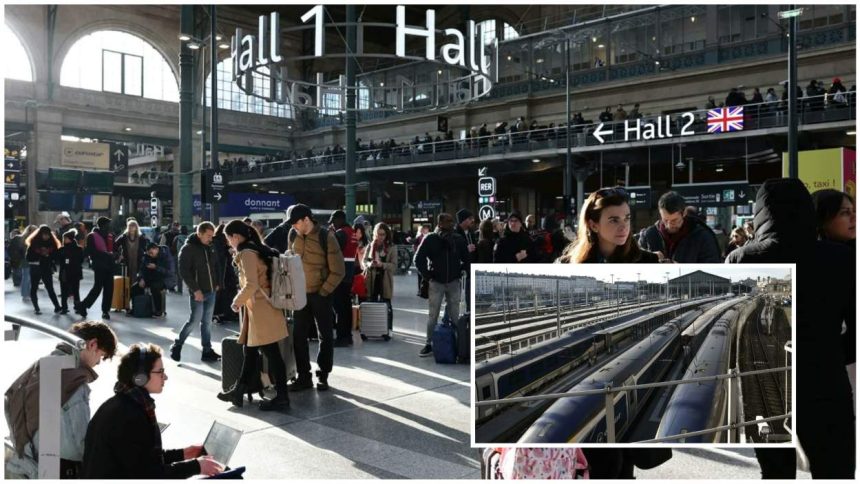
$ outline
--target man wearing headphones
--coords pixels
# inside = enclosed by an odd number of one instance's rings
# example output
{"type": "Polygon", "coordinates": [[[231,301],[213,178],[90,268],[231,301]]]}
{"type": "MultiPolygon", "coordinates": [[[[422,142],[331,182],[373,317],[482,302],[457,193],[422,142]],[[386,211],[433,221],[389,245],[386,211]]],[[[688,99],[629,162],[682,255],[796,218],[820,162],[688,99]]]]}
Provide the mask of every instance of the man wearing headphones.
{"type": "MultiPolygon", "coordinates": [[[[108,325],[100,321],[81,321],[70,327],[69,332],[82,339],[86,344],[80,352],[79,367],[62,371],[61,380],[61,441],[60,453],[62,478],[77,478],[84,451],[84,439],[91,413],[89,403],[90,388],[88,384],[98,377],[93,368],[103,360],[112,358],[116,352],[117,340],[115,333],[108,325]]],[[[5,393],[6,403],[5,410],[9,433],[15,451],[6,463],[6,478],[38,479],[38,457],[40,365],[37,361],[14,382],[5,393]]],[[[52,356],[72,355],[75,349],[69,344],[64,342],[58,345],[52,356]]]]}
{"type": "Polygon", "coordinates": [[[223,471],[225,467],[210,456],[203,455],[203,447],[199,445],[189,446],[184,449],[162,450],[161,432],[155,416],[155,403],[151,395],[161,393],[168,378],[164,368],[161,348],[153,344],[138,343],[131,346],[120,362],[118,370],[118,380],[114,388],[115,394],[98,409],[87,430],[81,477],[87,479],[182,479],[197,475],[212,476],[223,471]]]}

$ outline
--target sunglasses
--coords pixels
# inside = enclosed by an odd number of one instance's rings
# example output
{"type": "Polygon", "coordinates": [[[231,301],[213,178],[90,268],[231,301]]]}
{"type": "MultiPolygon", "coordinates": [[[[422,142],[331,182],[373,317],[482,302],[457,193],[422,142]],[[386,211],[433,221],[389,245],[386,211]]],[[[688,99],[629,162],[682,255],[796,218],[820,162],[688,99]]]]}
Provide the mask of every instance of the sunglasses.
{"type": "Polygon", "coordinates": [[[628,199],[630,195],[623,188],[619,187],[615,187],[611,188],[602,188],[596,192],[599,197],[604,198],[618,196],[628,199]]]}

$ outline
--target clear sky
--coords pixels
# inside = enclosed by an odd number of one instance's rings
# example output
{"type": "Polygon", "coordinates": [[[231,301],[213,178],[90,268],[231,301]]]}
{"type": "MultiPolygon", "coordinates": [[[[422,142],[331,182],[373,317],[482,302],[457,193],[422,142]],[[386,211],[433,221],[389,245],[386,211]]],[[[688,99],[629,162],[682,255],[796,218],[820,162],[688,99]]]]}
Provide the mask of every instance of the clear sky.
{"type": "Polygon", "coordinates": [[[504,272],[540,275],[583,276],[591,276],[609,283],[613,274],[614,280],[631,281],[637,280],[637,272],[640,281],[665,282],[667,271],[670,279],[699,270],[736,281],[748,278],[766,277],[781,278],[794,274],[794,264],[739,264],[735,265],[723,264],[471,264],[475,270],[485,270],[495,272],[504,272]]]}

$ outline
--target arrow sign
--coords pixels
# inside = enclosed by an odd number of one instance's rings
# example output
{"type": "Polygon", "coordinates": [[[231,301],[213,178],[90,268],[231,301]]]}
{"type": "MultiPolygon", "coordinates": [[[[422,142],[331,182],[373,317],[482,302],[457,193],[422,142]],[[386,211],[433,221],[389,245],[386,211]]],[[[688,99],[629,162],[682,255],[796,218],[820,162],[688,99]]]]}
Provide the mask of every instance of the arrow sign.
{"type": "Polygon", "coordinates": [[[600,123],[593,133],[594,137],[598,140],[600,144],[604,144],[605,140],[604,142],[603,136],[605,135],[612,134],[612,130],[601,131],[604,125],[604,123],[600,123]]]}
{"type": "Polygon", "coordinates": [[[482,167],[478,169],[478,176],[481,177],[486,176],[487,171],[487,167],[482,167]]]}
{"type": "Polygon", "coordinates": [[[117,149],[117,150],[113,152],[113,154],[116,159],[116,160],[121,161],[126,155],[121,149],[117,149]]]}
{"type": "Polygon", "coordinates": [[[216,192],[213,197],[216,200],[220,202],[221,198],[222,200],[222,195],[220,192],[216,192]]]}

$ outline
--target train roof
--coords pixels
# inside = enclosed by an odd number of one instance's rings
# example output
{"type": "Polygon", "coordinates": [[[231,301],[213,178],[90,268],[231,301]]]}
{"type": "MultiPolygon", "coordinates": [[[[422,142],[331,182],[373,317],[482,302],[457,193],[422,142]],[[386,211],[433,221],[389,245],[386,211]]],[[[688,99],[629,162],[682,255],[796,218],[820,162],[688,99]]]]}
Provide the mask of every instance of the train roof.
{"type": "Polygon", "coordinates": [[[720,316],[728,309],[739,303],[742,298],[736,297],[729,300],[717,304],[709,308],[691,325],[681,334],[687,337],[697,335],[704,330],[711,327],[711,322],[716,320],[720,316]]]}

